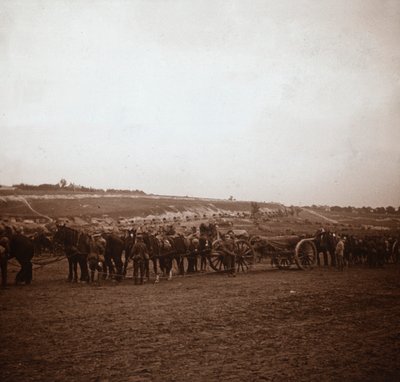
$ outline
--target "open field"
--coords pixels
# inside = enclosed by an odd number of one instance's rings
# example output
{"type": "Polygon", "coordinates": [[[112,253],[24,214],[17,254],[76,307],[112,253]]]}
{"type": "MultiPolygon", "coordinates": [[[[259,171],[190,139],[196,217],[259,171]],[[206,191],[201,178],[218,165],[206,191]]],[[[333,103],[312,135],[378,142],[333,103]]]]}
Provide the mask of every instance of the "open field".
{"type": "Polygon", "coordinates": [[[0,291],[1,323],[0,376],[1,381],[247,381],[322,381],[397,381],[400,377],[400,270],[393,265],[382,269],[350,268],[341,273],[331,269],[316,268],[310,272],[273,270],[261,264],[256,270],[233,278],[213,273],[177,278],[170,282],[164,280],[157,285],[134,286],[131,279],[118,284],[105,281],[99,285],[69,284],[65,282],[66,263],[61,262],[36,271],[32,286],[14,287],[0,291]]]}
{"type": "MultiPolygon", "coordinates": [[[[400,377],[400,266],[391,264],[383,268],[369,269],[363,266],[350,267],[341,273],[332,268],[315,268],[310,271],[281,271],[270,267],[268,260],[256,265],[251,271],[233,278],[211,272],[175,278],[170,282],[163,280],[157,285],[135,286],[130,278],[119,284],[107,280],[93,285],[66,283],[67,261],[63,260],[35,270],[32,285],[0,289],[0,381],[131,381],[272,381],[398,381],[400,377]]],[[[165,217],[167,224],[175,223],[177,227],[192,226],[216,217],[221,229],[234,228],[265,236],[298,234],[313,235],[321,225],[338,233],[375,234],[393,234],[400,228],[397,216],[346,214],[305,210],[294,216],[263,216],[257,220],[235,215],[241,211],[250,212],[250,203],[155,197],[46,197],[37,194],[28,201],[34,209],[53,218],[65,217],[82,219],[83,223],[94,217],[109,218],[118,229],[120,217],[165,217]],[[219,218],[221,212],[228,213],[227,217],[219,218]],[[183,220],[173,221],[178,216],[183,220]]],[[[0,215],[8,222],[13,216],[17,222],[38,217],[20,200],[0,201],[0,215]]],[[[13,281],[16,269],[10,264],[9,283],[13,281]]],[[[280,206],[269,204],[271,210],[280,206]]]]}

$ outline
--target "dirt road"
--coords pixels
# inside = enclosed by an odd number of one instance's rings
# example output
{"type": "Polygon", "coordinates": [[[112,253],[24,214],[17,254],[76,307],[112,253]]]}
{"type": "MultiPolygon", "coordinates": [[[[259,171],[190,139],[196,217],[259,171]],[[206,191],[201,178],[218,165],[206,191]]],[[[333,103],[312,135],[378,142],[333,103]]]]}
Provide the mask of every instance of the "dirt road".
{"type": "Polygon", "coordinates": [[[400,270],[393,265],[382,269],[350,268],[341,273],[334,270],[316,269],[309,272],[261,269],[233,278],[214,274],[180,278],[154,285],[134,286],[131,279],[118,284],[104,281],[101,285],[68,284],[64,281],[66,266],[63,261],[35,273],[34,284],[26,287],[13,287],[0,291],[1,323],[0,381],[9,381],[273,381],[394,381],[400,379],[400,270]]]}

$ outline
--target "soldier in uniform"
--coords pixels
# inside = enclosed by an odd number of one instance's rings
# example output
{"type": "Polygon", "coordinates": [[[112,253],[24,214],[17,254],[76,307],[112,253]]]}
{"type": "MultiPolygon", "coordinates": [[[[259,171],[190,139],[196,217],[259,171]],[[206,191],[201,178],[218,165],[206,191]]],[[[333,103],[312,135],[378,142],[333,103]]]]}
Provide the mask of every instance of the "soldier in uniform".
{"type": "Polygon", "coordinates": [[[96,239],[94,241],[91,246],[91,250],[87,257],[90,274],[90,278],[91,282],[94,282],[95,274],[96,270],[98,272],[97,277],[98,282],[100,278],[100,274],[103,274],[103,280],[106,274],[105,261],[105,252],[106,240],[100,236],[96,239]]]}
{"type": "Polygon", "coordinates": [[[339,235],[339,239],[336,245],[335,252],[336,257],[337,261],[337,264],[339,271],[343,271],[344,263],[344,250],[345,248],[344,241],[339,235]]]}
{"type": "Polygon", "coordinates": [[[197,265],[198,261],[198,256],[199,240],[194,237],[189,239],[190,242],[188,250],[188,258],[187,256],[188,261],[188,265],[187,272],[189,273],[193,273],[198,271],[197,265]]]}
{"type": "Polygon", "coordinates": [[[236,275],[236,255],[234,251],[235,249],[235,243],[231,235],[227,234],[226,234],[223,239],[223,248],[222,250],[224,254],[224,263],[228,276],[235,277],[236,275]]]}
{"type": "Polygon", "coordinates": [[[145,269],[145,261],[149,259],[149,255],[145,244],[143,240],[143,235],[137,235],[136,239],[136,243],[133,245],[132,250],[133,265],[134,265],[133,273],[134,281],[135,285],[144,283],[145,269]]]}

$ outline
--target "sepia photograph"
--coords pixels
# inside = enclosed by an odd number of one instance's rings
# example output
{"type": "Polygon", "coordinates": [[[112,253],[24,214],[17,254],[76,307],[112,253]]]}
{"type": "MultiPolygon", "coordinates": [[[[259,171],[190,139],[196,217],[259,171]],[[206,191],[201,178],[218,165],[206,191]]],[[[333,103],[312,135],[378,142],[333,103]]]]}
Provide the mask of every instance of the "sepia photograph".
{"type": "Polygon", "coordinates": [[[208,382],[315,381],[400,382],[400,0],[0,0],[0,382],[208,382]]]}

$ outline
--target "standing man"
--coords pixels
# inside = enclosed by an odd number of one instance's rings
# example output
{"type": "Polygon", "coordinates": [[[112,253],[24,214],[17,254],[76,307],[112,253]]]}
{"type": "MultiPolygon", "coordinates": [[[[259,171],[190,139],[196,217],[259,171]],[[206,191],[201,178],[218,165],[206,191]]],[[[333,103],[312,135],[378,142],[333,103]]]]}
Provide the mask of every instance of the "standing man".
{"type": "Polygon", "coordinates": [[[344,261],[344,249],[345,247],[343,239],[339,236],[338,235],[338,239],[339,239],[336,245],[335,252],[336,257],[337,261],[337,264],[339,271],[343,271],[344,261]]]}
{"type": "Polygon", "coordinates": [[[147,251],[147,248],[143,240],[143,237],[140,233],[136,238],[136,243],[133,245],[132,250],[133,266],[134,264],[133,273],[134,281],[135,285],[142,285],[144,282],[145,264],[146,258],[150,258],[147,251]],[[138,280],[140,276],[140,281],[138,280]]]}
{"type": "Polygon", "coordinates": [[[235,277],[236,275],[236,255],[234,251],[235,251],[235,243],[231,235],[227,234],[224,236],[223,243],[224,263],[228,276],[235,277]]]}

